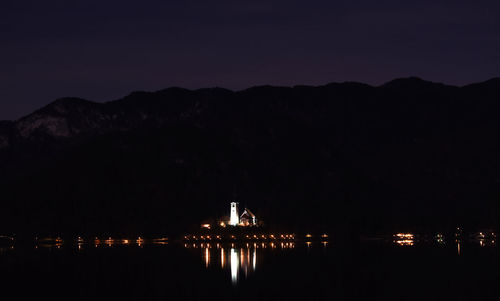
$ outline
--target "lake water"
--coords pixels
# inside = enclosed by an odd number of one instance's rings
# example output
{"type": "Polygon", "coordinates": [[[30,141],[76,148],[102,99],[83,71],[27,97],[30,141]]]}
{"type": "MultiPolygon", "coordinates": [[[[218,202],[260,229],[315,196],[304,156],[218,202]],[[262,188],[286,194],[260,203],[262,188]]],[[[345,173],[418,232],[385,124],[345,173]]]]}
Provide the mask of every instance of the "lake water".
{"type": "Polygon", "coordinates": [[[48,297],[53,300],[350,300],[354,299],[389,300],[500,300],[499,286],[500,264],[496,246],[472,244],[464,244],[459,247],[455,244],[428,244],[405,246],[389,243],[363,243],[355,247],[321,243],[290,242],[282,243],[251,243],[233,244],[195,244],[173,243],[166,245],[156,245],[98,246],[88,245],[39,248],[4,248],[0,250],[0,272],[2,276],[1,287],[3,296],[11,296],[13,300],[48,297]]]}

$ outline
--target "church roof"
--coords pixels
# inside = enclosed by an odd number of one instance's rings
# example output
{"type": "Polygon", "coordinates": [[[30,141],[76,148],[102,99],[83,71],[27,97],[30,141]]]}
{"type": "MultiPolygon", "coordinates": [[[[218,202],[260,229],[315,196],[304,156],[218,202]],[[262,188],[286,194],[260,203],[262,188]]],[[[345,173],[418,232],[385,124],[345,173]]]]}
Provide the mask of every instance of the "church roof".
{"type": "Polygon", "coordinates": [[[252,218],[255,218],[255,215],[247,208],[245,208],[243,214],[242,212],[241,217],[244,217],[242,216],[247,215],[252,218]]]}

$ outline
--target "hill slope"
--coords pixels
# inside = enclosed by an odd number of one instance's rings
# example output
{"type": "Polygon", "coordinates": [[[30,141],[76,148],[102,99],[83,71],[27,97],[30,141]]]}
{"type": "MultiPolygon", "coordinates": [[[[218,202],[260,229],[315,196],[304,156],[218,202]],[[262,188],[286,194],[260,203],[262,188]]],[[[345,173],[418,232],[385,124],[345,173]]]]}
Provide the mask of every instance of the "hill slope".
{"type": "Polygon", "coordinates": [[[499,173],[500,83],[497,79],[463,87],[448,86],[415,78],[395,80],[379,87],[355,83],[330,84],[318,87],[257,87],[237,92],[217,88],[192,91],[178,88],[172,88],[156,92],[135,92],[122,99],[101,104],[74,98],[60,99],[16,122],[0,122],[0,228],[5,232],[129,233],[180,232],[204,218],[226,214],[228,201],[234,198],[247,205],[269,224],[305,229],[332,229],[338,227],[355,227],[364,232],[409,227],[447,228],[457,225],[498,226],[499,173]]]}

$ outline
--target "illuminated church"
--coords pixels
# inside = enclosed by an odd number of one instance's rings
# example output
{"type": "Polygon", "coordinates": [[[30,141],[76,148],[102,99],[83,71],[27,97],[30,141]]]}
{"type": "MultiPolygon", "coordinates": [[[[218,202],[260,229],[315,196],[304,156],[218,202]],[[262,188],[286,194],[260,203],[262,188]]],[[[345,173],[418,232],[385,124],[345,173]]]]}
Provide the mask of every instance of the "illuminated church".
{"type": "Polygon", "coordinates": [[[248,208],[244,208],[243,214],[239,215],[238,210],[238,203],[234,202],[231,202],[230,207],[230,214],[229,225],[234,226],[255,226],[257,225],[257,221],[256,217],[248,208]]]}

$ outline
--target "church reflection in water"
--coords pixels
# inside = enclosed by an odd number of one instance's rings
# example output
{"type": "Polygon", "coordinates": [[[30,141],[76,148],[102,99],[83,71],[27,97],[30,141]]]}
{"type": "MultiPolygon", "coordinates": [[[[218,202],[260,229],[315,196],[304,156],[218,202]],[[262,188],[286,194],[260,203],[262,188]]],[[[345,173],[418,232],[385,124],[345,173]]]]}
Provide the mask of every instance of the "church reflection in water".
{"type": "MultiPolygon", "coordinates": [[[[230,251],[230,260],[231,280],[234,284],[238,282],[238,277],[240,273],[240,268],[242,272],[247,278],[249,272],[255,271],[256,265],[256,257],[257,249],[242,249],[244,248],[239,249],[231,248],[230,251]],[[250,253],[253,253],[252,257],[250,257],[250,253]]],[[[221,251],[221,257],[223,254],[221,251]]]]}
{"type": "Polygon", "coordinates": [[[236,245],[234,244],[218,244],[206,243],[184,244],[184,248],[197,249],[201,249],[202,259],[206,268],[221,268],[225,270],[229,270],[231,277],[231,281],[233,284],[237,284],[241,277],[247,278],[252,273],[256,270],[258,262],[258,257],[259,249],[292,249],[295,247],[295,243],[291,242],[281,243],[249,243],[236,245]]]}

